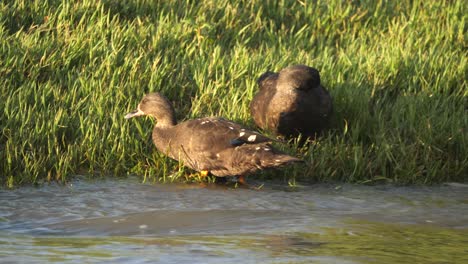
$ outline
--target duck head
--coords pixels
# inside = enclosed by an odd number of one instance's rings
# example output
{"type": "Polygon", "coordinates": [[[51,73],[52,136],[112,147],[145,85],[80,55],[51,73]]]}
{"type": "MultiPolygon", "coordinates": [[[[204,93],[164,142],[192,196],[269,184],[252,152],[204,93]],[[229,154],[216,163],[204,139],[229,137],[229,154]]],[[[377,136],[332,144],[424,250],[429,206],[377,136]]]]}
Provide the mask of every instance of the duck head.
{"type": "Polygon", "coordinates": [[[137,109],[125,115],[125,119],[129,119],[133,117],[141,116],[145,115],[155,117],[158,123],[158,126],[171,126],[176,125],[175,112],[171,104],[168,99],[159,93],[156,92],[145,95],[138,105],[137,109]]]}
{"type": "Polygon", "coordinates": [[[294,65],[289,67],[285,68],[279,72],[278,82],[277,84],[279,89],[291,89],[308,90],[316,87],[320,85],[320,77],[319,72],[315,68],[309,67],[305,65],[294,65]]]}

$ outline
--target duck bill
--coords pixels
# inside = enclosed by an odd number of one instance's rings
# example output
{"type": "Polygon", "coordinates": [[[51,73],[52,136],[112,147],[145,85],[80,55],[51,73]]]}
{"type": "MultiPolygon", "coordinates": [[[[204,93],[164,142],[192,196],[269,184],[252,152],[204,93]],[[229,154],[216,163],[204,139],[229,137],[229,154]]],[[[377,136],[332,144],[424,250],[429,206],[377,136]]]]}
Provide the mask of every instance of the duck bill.
{"type": "Polygon", "coordinates": [[[135,110],[127,114],[126,114],[124,118],[127,119],[129,119],[133,117],[145,115],[144,112],[139,109],[138,109],[136,110],[135,110]]]}

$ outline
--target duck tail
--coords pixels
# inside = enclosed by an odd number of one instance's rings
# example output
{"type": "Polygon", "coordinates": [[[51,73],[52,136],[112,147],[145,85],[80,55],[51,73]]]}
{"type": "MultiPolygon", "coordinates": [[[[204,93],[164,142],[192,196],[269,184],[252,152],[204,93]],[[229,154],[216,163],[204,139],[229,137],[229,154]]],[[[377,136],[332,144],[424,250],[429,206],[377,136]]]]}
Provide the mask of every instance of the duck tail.
{"type": "Polygon", "coordinates": [[[287,165],[293,163],[301,163],[305,162],[301,159],[291,156],[284,154],[280,155],[276,154],[278,155],[275,155],[269,159],[263,159],[262,162],[262,166],[267,167],[274,167],[287,165]]]}

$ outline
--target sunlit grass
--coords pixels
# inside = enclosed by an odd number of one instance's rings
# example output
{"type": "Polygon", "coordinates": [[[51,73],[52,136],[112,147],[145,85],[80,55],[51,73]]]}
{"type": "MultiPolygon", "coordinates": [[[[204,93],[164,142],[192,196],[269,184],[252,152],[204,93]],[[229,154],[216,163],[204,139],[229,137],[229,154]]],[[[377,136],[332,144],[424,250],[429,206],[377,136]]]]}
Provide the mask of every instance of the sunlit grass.
{"type": "MultiPolygon", "coordinates": [[[[111,175],[136,174],[153,181],[184,180],[185,174],[181,165],[159,154],[149,140],[153,123],[148,119],[125,121],[124,114],[134,108],[143,95],[150,91],[160,91],[174,102],[179,120],[202,116],[222,116],[253,127],[247,106],[257,89],[255,79],[266,70],[278,70],[292,64],[302,63],[319,68],[323,83],[333,95],[335,109],[330,131],[308,149],[300,151],[306,161],[306,165],[284,175],[302,180],[363,182],[388,181],[399,183],[434,183],[446,181],[466,181],[468,173],[467,110],[467,44],[465,1],[353,1],[318,1],[314,3],[304,1],[184,1],[19,1],[0,2],[0,183],[11,186],[48,180],[64,180],[76,173],[111,175]]],[[[292,154],[296,153],[293,147],[286,150],[292,154]]]]}

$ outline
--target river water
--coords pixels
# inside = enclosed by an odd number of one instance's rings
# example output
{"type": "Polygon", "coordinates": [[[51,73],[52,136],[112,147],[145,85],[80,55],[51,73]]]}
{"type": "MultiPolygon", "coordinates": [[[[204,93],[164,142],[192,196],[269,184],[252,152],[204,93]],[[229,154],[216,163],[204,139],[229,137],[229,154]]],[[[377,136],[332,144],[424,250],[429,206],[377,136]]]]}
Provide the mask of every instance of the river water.
{"type": "Polygon", "coordinates": [[[429,187],[364,186],[332,184],[290,187],[284,184],[267,184],[261,188],[236,188],[217,185],[142,184],[136,178],[115,180],[76,180],[66,185],[48,185],[40,187],[24,187],[13,190],[0,190],[0,263],[257,263],[468,263],[468,185],[458,184],[429,187]]]}

